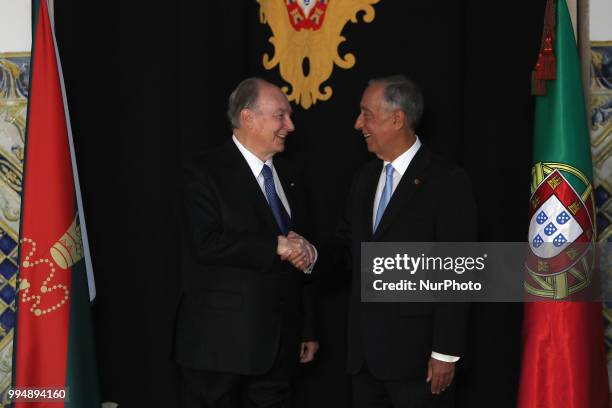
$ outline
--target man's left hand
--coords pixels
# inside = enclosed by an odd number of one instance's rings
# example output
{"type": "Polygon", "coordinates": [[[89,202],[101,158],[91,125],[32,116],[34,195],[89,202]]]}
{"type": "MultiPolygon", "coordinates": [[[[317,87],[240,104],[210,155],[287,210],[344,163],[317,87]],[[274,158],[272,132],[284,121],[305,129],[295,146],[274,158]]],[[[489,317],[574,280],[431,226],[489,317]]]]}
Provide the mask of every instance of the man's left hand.
{"type": "Polygon", "coordinates": [[[319,343],[316,341],[307,341],[301,343],[300,352],[300,363],[307,363],[313,361],[315,355],[319,348],[319,343]]]}
{"type": "Polygon", "coordinates": [[[427,382],[431,382],[431,392],[434,394],[438,394],[448,388],[452,382],[454,377],[456,363],[451,363],[442,361],[432,358],[431,357],[428,363],[427,382]]]}

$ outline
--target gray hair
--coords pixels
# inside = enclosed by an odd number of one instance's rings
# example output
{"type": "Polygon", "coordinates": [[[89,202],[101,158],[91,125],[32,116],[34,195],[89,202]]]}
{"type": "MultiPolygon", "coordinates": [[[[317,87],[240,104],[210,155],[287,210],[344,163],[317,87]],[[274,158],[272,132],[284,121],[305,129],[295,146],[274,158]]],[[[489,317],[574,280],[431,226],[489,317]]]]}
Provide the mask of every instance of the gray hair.
{"type": "Polygon", "coordinates": [[[267,82],[259,78],[252,77],[246,79],[239,83],[235,90],[230,95],[228,103],[227,115],[233,129],[240,129],[240,114],[243,109],[255,109],[259,94],[260,86],[267,82]]]}
{"type": "Polygon", "coordinates": [[[400,109],[405,113],[409,120],[410,127],[415,131],[423,115],[424,105],[423,98],[420,86],[403,75],[394,75],[370,80],[368,85],[380,84],[384,85],[384,91],[383,96],[387,109],[400,109]]]}

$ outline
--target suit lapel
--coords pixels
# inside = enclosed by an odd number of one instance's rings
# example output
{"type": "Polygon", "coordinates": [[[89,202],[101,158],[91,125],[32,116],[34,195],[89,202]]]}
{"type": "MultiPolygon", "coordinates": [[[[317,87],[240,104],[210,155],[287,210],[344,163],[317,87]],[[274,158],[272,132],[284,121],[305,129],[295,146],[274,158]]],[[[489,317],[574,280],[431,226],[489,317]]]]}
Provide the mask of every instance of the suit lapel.
{"type": "Polygon", "coordinates": [[[373,240],[378,240],[388,227],[393,224],[394,218],[407,206],[410,199],[413,195],[420,187],[425,180],[426,175],[425,171],[430,161],[430,154],[423,145],[421,147],[411,162],[399,183],[389,202],[381,219],[378,227],[373,236],[373,240]]]}
{"type": "Polygon", "coordinates": [[[363,225],[363,235],[368,241],[372,239],[373,233],[372,229],[373,227],[373,206],[376,190],[382,169],[383,161],[378,161],[376,166],[372,166],[372,170],[367,173],[365,177],[365,199],[363,207],[363,218],[365,221],[363,225]]]}
{"type": "Polygon", "coordinates": [[[246,160],[238,149],[234,142],[230,140],[227,146],[228,154],[228,172],[233,182],[239,188],[246,199],[252,202],[258,215],[266,224],[271,231],[275,231],[280,234],[280,230],[265,196],[264,195],[246,160]]]}
{"type": "Polygon", "coordinates": [[[295,182],[293,176],[286,163],[282,160],[276,159],[278,160],[274,160],[274,167],[279,178],[283,191],[288,202],[291,214],[290,218],[289,229],[291,230],[295,224],[294,220],[298,212],[297,207],[299,203],[295,195],[295,182]]]}

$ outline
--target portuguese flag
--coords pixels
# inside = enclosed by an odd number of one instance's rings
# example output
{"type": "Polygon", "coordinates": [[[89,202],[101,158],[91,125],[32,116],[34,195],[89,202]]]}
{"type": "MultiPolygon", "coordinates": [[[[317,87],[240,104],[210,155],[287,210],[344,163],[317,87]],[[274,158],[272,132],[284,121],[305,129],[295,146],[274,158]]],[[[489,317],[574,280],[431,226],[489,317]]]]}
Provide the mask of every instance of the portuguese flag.
{"type": "Polygon", "coordinates": [[[536,102],[534,144],[530,209],[529,241],[532,258],[537,256],[537,262],[527,262],[528,273],[524,284],[528,296],[557,301],[525,303],[524,312],[522,363],[518,404],[518,408],[609,408],[609,398],[604,350],[602,307],[598,302],[562,302],[589,290],[593,285],[595,260],[595,252],[589,245],[594,242],[596,233],[593,202],[591,153],[578,54],[571,21],[565,0],[548,1],[541,49],[533,76],[536,102]]]}
{"type": "Polygon", "coordinates": [[[67,400],[52,400],[53,394],[47,394],[37,402],[17,402],[15,407],[100,407],[91,318],[91,301],[95,295],[79,190],[70,127],[60,64],[52,26],[50,22],[46,0],[32,6],[39,11],[35,24],[30,82],[29,105],[21,217],[19,289],[16,300],[18,317],[17,321],[13,371],[15,388],[44,388],[50,390],[67,390],[67,400]]]}

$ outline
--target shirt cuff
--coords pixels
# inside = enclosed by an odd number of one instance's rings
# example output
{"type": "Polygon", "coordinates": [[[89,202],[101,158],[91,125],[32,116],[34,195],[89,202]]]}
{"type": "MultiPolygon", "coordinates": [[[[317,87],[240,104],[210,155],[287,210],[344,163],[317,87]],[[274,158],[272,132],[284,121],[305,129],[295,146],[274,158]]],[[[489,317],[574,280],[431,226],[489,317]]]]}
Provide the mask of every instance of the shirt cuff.
{"type": "Polygon", "coordinates": [[[314,249],[315,255],[313,262],[306,268],[302,271],[306,274],[311,274],[314,267],[318,258],[318,251],[317,251],[315,246],[311,244],[312,248],[314,249]]]}
{"type": "Polygon", "coordinates": [[[457,362],[460,358],[461,357],[438,353],[434,351],[432,351],[431,356],[433,358],[440,361],[451,363],[457,362]]]}

